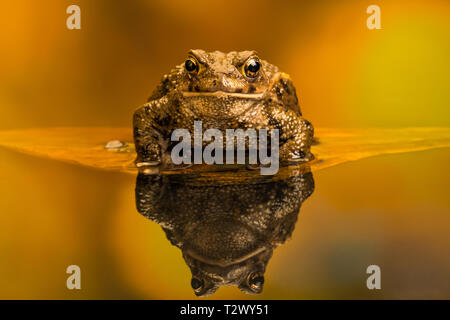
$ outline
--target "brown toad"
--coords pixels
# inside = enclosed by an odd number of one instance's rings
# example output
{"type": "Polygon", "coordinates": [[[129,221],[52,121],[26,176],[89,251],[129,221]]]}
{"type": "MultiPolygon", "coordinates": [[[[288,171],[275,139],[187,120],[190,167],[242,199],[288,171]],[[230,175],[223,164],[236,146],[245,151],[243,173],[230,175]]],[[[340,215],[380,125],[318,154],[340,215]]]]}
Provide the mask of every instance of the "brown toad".
{"type": "Polygon", "coordinates": [[[193,132],[194,121],[201,121],[203,130],[212,128],[224,131],[228,129],[278,129],[279,137],[279,158],[282,162],[297,161],[307,161],[313,158],[310,149],[313,138],[313,128],[310,122],[302,117],[295,89],[288,75],[279,71],[277,67],[259,58],[255,51],[249,51],[222,53],[218,51],[208,52],[201,50],[191,50],[186,61],[165,75],[146,103],[134,113],[134,137],[137,155],[136,163],[137,167],[158,165],[171,159],[168,156],[173,147],[170,136],[175,129],[183,128],[193,132]]]}
{"type": "Polygon", "coordinates": [[[175,175],[150,175],[139,173],[136,182],[136,205],[138,212],[161,226],[171,244],[181,249],[183,257],[192,272],[191,286],[197,296],[205,296],[213,293],[222,286],[236,286],[244,293],[257,294],[262,292],[266,267],[275,249],[291,237],[302,204],[314,191],[314,178],[308,166],[302,170],[292,171],[288,177],[277,176],[254,178],[243,176],[237,171],[231,180],[212,179],[202,180],[185,174],[175,175]]]}

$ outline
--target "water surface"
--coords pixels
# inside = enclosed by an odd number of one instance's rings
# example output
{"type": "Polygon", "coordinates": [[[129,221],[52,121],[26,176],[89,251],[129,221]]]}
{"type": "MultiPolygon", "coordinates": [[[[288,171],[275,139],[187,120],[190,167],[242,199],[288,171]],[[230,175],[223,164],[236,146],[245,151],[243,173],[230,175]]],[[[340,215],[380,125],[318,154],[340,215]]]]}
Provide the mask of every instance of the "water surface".
{"type": "MultiPolygon", "coordinates": [[[[276,249],[266,268],[264,290],[260,295],[249,295],[242,293],[235,287],[222,287],[210,298],[276,299],[345,298],[450,298],[450,257],[447,253],[450,246],[450,201],[448,192],[450,177],[446,165],[450,159],[450,150],[445,148],[433,150],[379,156],[346,163],[314,172],[315,191],[303,204],[290,239],[276,249]],[[366,288],[366,267],[372,264],[380,265],[382,273],[382,290],[372,292],[366,288]]],[[[180,249],[172,245],[159,225],[137,213],[135,202],[136,174],[101,170],[27,155],[1,147],[0,196],[0,244],[1,248],[0,273],[0,298],[40,299],[53,298],[143,298],[196,298],[190,286],[191,272],[183,259],[180,249]],[[72,264],[80,265],[82,272],[82,291],[70,291],[65,288],[66,267],[72,264]]]]}

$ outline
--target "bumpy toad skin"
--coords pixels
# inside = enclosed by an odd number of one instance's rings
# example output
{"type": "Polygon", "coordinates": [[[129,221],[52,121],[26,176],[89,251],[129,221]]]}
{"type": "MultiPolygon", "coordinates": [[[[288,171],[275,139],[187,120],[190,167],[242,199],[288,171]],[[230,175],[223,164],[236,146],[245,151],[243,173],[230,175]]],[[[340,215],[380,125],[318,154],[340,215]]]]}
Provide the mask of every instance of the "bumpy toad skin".
{"type": "Polygon", "coordinates": [[[202,121],[203,131],[213,127],[220,130],[231,129],[279,129],[280,144],[279,157],[281,161],[307,161],[312,159],[310,148],[313,138],[313,126],[302,117],[295,89],[288,75],[279,71],[277,67],[259,59],[256,52],[250,51],[222,53],[218,51],[208,52],[201,50],[190,50],[188,58],[197,68],[193,71],[188,71],[186,63],[179,65],[163,78],[146,103],[135,112],[133,122],[135,143],[137,154],[136,164],[140,166],[157,165],[169,159],[173,144],[170,139],[173,130],[179,128],[187,129],[192,133],[195,120],[202,121]],[[252,61],[258,61],[260,68],[256,73],[249,73],[246,69],[252,61]]]}
{"type": "Polygon", "coordinates": [[[156,175],[139,174],[136,183],[136,205],[139,212],[162,227],[171,243],[181,249],[184,259],[191,270],[193,280],[191,284],[197,297],[213,294],[220,286],[236,286],[245,293],[257,294],[262,292],[266,267],[274,249],[285,242],[292,234],[302,204],[314,191],[314,181],[310,170],[306,172],[280,180],[258,181],[237,180],[230,183],[219,182],[214,180],[206,181],[190,180],[186,176],[156,175]],[[255,284],[250,280],[259,278],[255,284]]]}

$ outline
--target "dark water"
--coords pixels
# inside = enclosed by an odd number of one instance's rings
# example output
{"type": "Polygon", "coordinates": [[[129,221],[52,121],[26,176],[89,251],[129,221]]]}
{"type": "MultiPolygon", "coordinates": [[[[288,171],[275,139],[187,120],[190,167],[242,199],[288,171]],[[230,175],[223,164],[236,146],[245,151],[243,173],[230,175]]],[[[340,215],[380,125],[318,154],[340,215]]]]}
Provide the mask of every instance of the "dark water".
{"type": "Polygon", "coordinates": [[[139,173],[136,184],[136,203],[138,211],[148,218],[160,224],[172,244],[182,249],[183,257],[192,272],[191,285],[196,295],[203,296],[212,294],[220,287],[233,285],[238,287],[243,293],[258,294],[263,291],[264,273],[275,248],[283,244],[292,235],[302,203],[311,195],[314,189],[314,180],[311,172],[307,171],[300,174],[295,173],[290,177],[278,180],[273,178],[245,179],[230,182],[202,181],[187,179],[183,176],[151,176],[139,173]]]}
{"type": "Polygon", "coordinates": [[[450,298],[450,235],[450,200],[448,196],[449,174],[444,165],[450,161],[450,151],[446,149],[377,157],[349,163],[311,173],[303,172],[287,179],[263,183],[216,185],[212,183],[181,183],[175,179],[139,177],[135,200],[136,176],[122,173],[112,173],[38,158],[0,149],[0,211],[0,298],[196,298],[191,286],[192,273],[208,289],[225,284],[234,284],[219,288],[210,298],[259,298],[268,299],[341,298],[450,298]],[[69,291],[66,287],[66,266],[78,264],[82,271],[82,291],[69,291]],[[381,290],[368,290],[366,286],[366,267],[373,264],[381,267],[381,290]],[[251,283],[261,284],[261,274],[264,278],[263,292],[258,295],[243,294],[236,286],[246,291],[252,290],[251,283]],[[139,214],[136,208],[136,199],[139,210],[154,222],[139,214]],[[251,281],[246,280],[254,273],[251,281]]]}

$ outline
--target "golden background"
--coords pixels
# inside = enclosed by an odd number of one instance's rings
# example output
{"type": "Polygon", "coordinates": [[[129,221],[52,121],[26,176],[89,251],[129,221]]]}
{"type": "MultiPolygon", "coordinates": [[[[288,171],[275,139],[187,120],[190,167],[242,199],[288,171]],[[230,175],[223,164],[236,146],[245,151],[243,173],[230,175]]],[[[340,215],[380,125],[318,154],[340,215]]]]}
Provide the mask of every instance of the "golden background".
{"type": "MultiPolygon", "coordinates": [[[[317,127],[373,127],[450,126],[450,100],[450,3],[446,1],[169,1],[24,1],[4,2],[0,14],[0,129],[76,126],[131,126],[132,111],[145,101],[164,73],[183,61],[189,49],[222,50],[257,50],[262,58],[278,66],[293,79],[304,115],[317,127]],[[81,30],[67,30],[66,25],[66,7],[75,3],[81,7],[81,30]],[[381,30],[368,30],[366,7],[375,3],[381,7],[381,30]]],[[[236,288],[222,288],[211,298],[450,298],[449,249],[450,203],[447,193],[450,176],[446,167],[450,158],[448,149],[394,156],[385,156],[347,164],[315,173],[317,190],[304,204],[292,240],[276,251],[268,267],[264,294],[254,297],[241,294],[236,288]],[[365,267],[378,263],[382,269],[383,289],[378,292],[367,291],[365,267]]],[[[0,299],[67,298],[195,298],[189,286],[190,274],[178,249],[170,246],[159,226],[141,217],[134,208],[134,176],[118,173],[110,173],[27,156],[0,148],[0,299]],[[67,291],[65,267],[78,264],[82,271],[82,291],[67,291]]]]}

